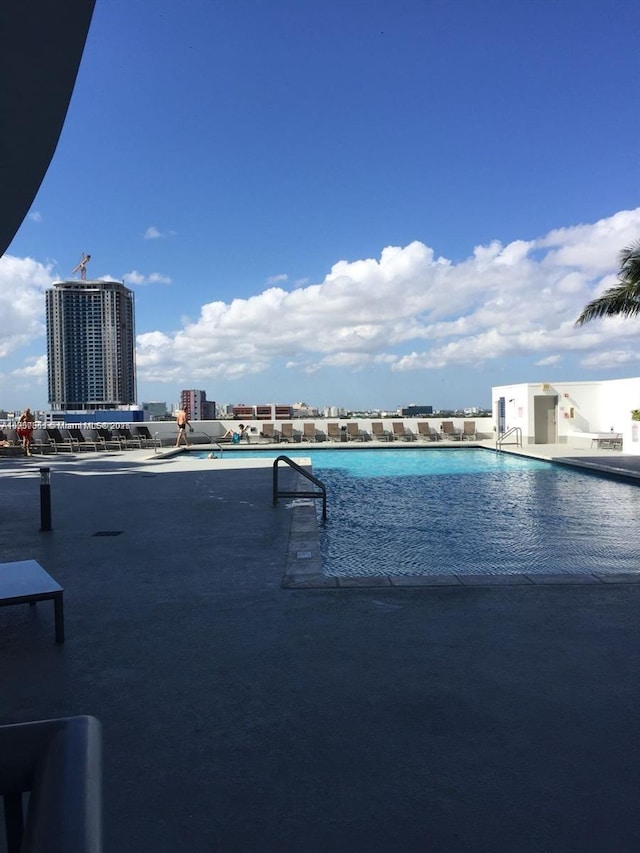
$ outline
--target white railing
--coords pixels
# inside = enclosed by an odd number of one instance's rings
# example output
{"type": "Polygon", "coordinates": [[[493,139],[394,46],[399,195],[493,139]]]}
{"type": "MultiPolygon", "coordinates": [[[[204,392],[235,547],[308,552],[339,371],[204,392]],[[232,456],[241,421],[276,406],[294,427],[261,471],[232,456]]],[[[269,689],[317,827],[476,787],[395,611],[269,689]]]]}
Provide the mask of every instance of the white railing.
{"type": "Polygon", "coordinates": [[[519,427],[513,427],[496,439],[496,450],[502,450],[502,445],[506,443],[514,444],[518,447],[522,447],[522,429],[519,427]],[[505,441],[509,436],[514,436],[516,440],[509,442],[505,441]]]}

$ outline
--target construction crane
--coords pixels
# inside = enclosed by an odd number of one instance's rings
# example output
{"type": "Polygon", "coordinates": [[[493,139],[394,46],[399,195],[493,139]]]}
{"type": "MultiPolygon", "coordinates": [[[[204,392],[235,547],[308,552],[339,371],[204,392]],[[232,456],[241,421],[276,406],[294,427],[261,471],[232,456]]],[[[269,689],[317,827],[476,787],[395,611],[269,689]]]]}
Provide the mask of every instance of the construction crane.
{"type": "Polygon", "coordinates": [[[81,280],[86,280],[86,267],[87,263],[91,260],[91,255],[83,253],[82,258],[79,264],[73,269],[72,274],[80,271],[81,280]]]}

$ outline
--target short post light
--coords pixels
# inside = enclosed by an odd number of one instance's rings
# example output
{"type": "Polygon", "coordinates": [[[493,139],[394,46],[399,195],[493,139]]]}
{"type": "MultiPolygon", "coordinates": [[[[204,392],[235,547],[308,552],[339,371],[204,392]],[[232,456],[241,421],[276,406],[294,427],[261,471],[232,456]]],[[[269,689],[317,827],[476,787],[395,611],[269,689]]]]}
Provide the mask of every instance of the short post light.
{"type": "Polygon", "coordinates": [[[51,513],[51,499],[50,470],[49,466],[38,469],[40,470],[40,514],[41,518],[40,527],[40,532],[48,532],[52,530],[51,513]]]}

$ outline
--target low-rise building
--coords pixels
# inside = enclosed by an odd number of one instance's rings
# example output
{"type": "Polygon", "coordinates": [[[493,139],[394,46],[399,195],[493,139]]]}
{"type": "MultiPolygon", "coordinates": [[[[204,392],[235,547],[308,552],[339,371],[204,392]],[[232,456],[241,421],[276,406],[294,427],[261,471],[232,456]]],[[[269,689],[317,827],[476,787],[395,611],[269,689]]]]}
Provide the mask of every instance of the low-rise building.
{"type": "Polygon", "coordinates": [[[492,387],[494,430],[499,437],[511,431],[520,432],[523,444],[573,444],[577,446],[594,446],[613,434],[619,436],[625,452],[640,454],[639,422],[632,421],[632,411],[640,407],[640,377],[616,380],[540,383],[524,383],[492,387]]]}

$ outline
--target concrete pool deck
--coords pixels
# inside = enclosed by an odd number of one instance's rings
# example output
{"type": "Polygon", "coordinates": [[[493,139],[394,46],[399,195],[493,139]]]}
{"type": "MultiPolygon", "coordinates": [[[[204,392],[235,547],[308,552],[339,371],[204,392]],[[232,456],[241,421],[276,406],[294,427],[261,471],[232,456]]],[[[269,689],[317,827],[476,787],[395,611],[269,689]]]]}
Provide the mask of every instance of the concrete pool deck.
{"type": "MultiPolygon", "coordinates": [[[[411,588],[282,589],[282,579],[292,541],[293,512],[284,501],[271,507],[271,469],[230,460],[207,469],[200,460],[150,461],[148,452],[0,460],[0,560],[36,559],[65,589],[66,644],[54,644],[50,607],[0,609],[1,723],[88,713],[99,717],[103,725],[105,851],[146,853],[274,851],[278,853],[400,853],[630,851],[640,849],[637,803],[640,744],[637,734],[640,585],[628,583],[411,588]],[[39,466],[52,468],[53,532],[39,533],[39,466]]],[[[571,458],[606,469],[624,467],[640,475],[640,460],[613,451],[575,452],[571,458]]]]}

